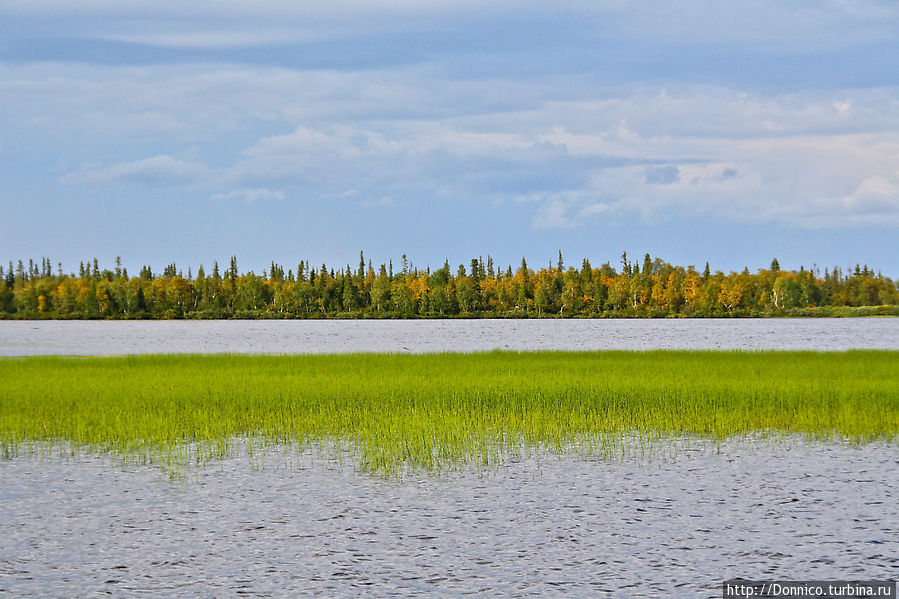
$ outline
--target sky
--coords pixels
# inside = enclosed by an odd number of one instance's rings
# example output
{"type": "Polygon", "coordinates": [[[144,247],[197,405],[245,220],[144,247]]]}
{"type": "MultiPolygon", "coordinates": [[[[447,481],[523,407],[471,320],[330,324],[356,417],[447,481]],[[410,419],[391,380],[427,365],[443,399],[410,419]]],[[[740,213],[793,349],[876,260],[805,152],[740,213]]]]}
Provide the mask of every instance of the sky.
{"type": "Polygon", "coordinates": [[[240,269],[260,271],[270,263],[358,264],[360,249],[377,264],[406,254],[414,266],[468,263],[473,256],[491,256],[500,264],[543,266],[562,253],[568,264],[618,262],[623,251],[639,259],[647,252],[676,264],[754,271],[777,257],[783,268],[869,265],[899,279],[899,4],[891,0],[764,0],[491,2],[407,0],[256,1],[0,0],[0,261],[47,257],[69,271],[90,257],[107,266],[119,255],[127,267],[224,263],[237,254],[240,269]]]}

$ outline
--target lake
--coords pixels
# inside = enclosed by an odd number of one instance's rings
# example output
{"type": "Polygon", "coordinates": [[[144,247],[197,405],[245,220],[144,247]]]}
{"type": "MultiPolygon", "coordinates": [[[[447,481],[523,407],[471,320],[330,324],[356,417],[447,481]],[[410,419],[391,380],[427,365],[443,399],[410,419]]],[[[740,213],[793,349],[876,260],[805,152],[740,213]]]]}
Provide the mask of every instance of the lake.
{"type": "MultiPolygon", "coordinates": [[[[718,446],[684,438],[681,449],[649,458],[603,461],[576,453],[532,455],[483,472],[462,471],[385,480],[355,471],[352,455],[341,461],[283,446],[213,462],[172,482],[160,467],[125,465],[108,456],[43,457],[30,454],[0,461],[0,537],[0,594],[19,597],[112,596],[533,597],[721,597],[721,581],[735,577],[766,579],[896,579],[899,571],[899,446],[882,443],[859,445],[807,441],[793,437],[777,441],[730,440],[718,446]]],[[[899,319],[669,320],[242,321],[30,321],[0,322],[0,354],[8,356],[51,354],[88,355],[191,352],[279,353],[410,352],[565,349],[899,349],[899,319]]]]}
{"type": "Polygon", "coordinates": [[[101,458],[54,459],[22,458],[0,463],[0,493],[5,511],[0,527],[0,593],[15,596],[148,596],[497,597],[721,597],[720,582],[735,577],[762,579],[896,579],[899,566],[899,449],[878,444],[861,447],[792,441],[777,443],[728,442],[717,450],[698,446],[662,460],[599,461],[570,454],[533,456],[487,472],[453,472],[440,476],[412,475],[400,480],[383,480],[355,472],[352,466],[275,448],[263,459],[240,457],[210,464],[173,483],[156,468],[117,465],[101,458]]]}
{"type": "Polygon", "coordinates": [[[92,355],[163,353],[300,353],[485,351],[490,350],[593,350],[708,349],[749,350],[782,349],[832,351],[852,349],[899,349],[899,318],[856,318],[848,319],[691,319],[405,320],[149,321],[0,321],[0,356],[45,354],[92,355]]]}

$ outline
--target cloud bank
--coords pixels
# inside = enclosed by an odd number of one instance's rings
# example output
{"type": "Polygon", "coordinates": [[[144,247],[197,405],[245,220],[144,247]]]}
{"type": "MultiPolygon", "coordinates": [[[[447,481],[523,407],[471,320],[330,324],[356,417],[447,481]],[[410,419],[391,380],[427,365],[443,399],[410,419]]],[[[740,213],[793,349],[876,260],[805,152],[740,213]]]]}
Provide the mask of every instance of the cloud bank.
{"type": "Polygon", "coordinates": [[[671,1],[539,4],[345,1],[316,5],[275,0],[254,3],[220,0],[211,3],[36,0],[28,3],[0,1],[0,124],[7,138],[0,173],[9,187],[42,197],[73,196],[89,207],[121,198],[123,220],[140,220],[127,211],[156,197],[178,197],[179,206],[193,203],[232,230],[275,205],[302,215],[305,223],[341,220],[361,231],[383,215],[398,215],[407,231],[421,230],[420,244],[438,237],[450,214],[471,221],[486,210],[510,229],[498,243],[518,244],[531,233],[565,241],[572,232],[688,220],[708,226],[775,226],[797,231],[868,230],[899,228],[899,66],[894,59],[899,6],[876,1],[803,3],[754,1],[677,3],[671,1]]]}

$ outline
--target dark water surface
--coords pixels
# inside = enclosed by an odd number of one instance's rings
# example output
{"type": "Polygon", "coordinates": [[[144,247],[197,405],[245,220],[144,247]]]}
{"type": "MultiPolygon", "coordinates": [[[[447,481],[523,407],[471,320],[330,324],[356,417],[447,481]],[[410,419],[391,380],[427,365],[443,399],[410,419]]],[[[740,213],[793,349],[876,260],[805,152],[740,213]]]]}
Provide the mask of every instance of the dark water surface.
{"type": "Polygon", "coordinates": [[[352,466],[320,461],[283,449],[271,449],[264,468],[245,455],[208,465],[173,483],[154,466],[121,466],[94,457],[67,460],[20,457],[0,463],[0,539],[0,594],[18,597],[168,596],[484,597],[720,597],[720,581],[734,577],[788,579],[896,579],[899,567],[899,448],[878,444],[859,447],[796,441],[781,443],[728,442],[718,454],[712,450],[681,451],[675,460],[608,462],[569,455],[533,457],[485,473],[461,472],[384,481],[354,471],[352,466]]]}
{"type": "Polygon", "coordinates": [[[850,349],[899,349],[899,318],[823,319],[587,319],[565,320],[489,320],[247,321],[0,321],[0,355],[25,355],[46,354],[91,355],[159,353],[237,353],[468,352],[498,349],[517,350],[568,350],[727,349],[750,350],[767,349],[836,351],[850,349]]]}

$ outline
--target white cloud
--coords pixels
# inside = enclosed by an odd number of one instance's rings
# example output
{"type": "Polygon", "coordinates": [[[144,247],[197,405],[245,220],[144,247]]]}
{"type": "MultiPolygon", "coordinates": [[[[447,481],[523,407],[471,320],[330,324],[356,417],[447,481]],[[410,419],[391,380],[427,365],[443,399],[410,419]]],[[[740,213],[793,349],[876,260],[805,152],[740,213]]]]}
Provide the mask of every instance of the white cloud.
{"type": "Polygon", "coordinates": [[[533,226],[537,229],[561,229],[572,228],[577,224],[572,218],[569,212],[569,205],[562,197],[550,197],[539,207],[533,218],[533,226]]]}
{"type": "Polygon", "coordinates": [[[362,207],[369,208],[388,207],[392,207],[396,205],[396,203],[393,198],[389,197],[384,197],[377,199],[367,199],[358,203],[362,207]]]}
{"type": "Polygon", "coordinates": [[[363,139],[369,137],[371,133],[355,130],[346,126],[331,127],[327,132],[300,125],[292,133],[266,137],[261,139],[242,153],[250,157],[273,157],[289,155],[296,156],[320,156],[326,154],[335,154],[344,158],[358,157],[360,153],[359,146],[363,139]]]}
{"type": "Polygon", "coordinates": [[[282,201],[286,198],[283,191],[264,188],[250,188],[246,189],[241,189],[223,193],[212,194],[211,198],[215,200],[226,200],[239,199],[245,202],[268,201],[282,201]]]}
{"type": "Polygon", "coordinates": [[[86,166],[63,177],[64,182],[88,185],[98,185],[132,183],[154,186],[181,185],[195,183],[207,178],[212,170],[201,164],[183,161],[167,155],[159,155],[146,159],[96,167],[86,166]]]}
{"type": "Polygon", "coordinates": [[[604,202],[597,202],[595,203],[588,203],[581,209],[580,213],[581,217],[591,217],[606,214],[612,212],[612,209],[610,205],[604,202]]]}
{"type": "Polygon", "coordinates": [[[875,217],[878,213],[886,214],[895,218],[899,213],[899,185],[898,176],[891,180],[881,175],[876,175],[863,180],[853,193],[842,198],[842,202],[848,211],[855,214],[869,214],[875,217]]]}
{"type": "Polygon", "coordinates": [[[207,65],[110,68],[91,65],[0,65],[0,122],[12,137],[37,146],[41,154],[65,153],[69,161],[76,148],[90,166],[66,169],[63,181],[85,185],[194,186],[207,198],[247,190],[268,190],[297,186],[315,197],[335,197],[352,188],[362,197],[417,197],[427,201],[464,196],[492,202],[500,198],[531,199],[535,227],[566,228],[589,224],[599,212],[655,219],[679,214],[741,222],[773,222],[795,227],[827,227],[899,221],[890,191],[899,170],[899,91],[895,88],[847,89],[773,95],[721,87],[680,85],[664,89],[591,87],[571,78],[582,99],[558,101],[559,81],[449,80],[439,73],[417,67],[387,71],[331,72],[207,65]],[[108,165],[82,143],[83,139],[148,158],[108,165]],[[56,140],[78,140],[76,145],[59,148],[56,140]]]}

